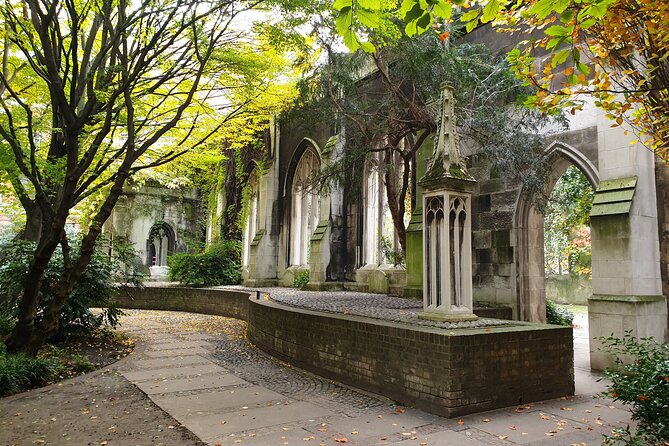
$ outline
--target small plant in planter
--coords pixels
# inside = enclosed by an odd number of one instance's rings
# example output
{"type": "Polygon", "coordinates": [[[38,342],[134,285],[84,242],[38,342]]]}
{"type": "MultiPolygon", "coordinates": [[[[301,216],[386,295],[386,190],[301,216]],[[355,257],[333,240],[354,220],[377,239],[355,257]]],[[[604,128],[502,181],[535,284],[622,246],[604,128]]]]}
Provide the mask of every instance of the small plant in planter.
{"type": "Polygon", "coordinates": [[[622,339],[611,336],[601,339],[603,346],[602,350],[616,357],[616,368],[605,372],[611,383],[604,395],[629,405],[633,420],[637,423],[636,430],[628,427],[614,431],[613,435],[605,437],[605,444],[614,445],[639,446],[655,445],[662,446],[669,445],[669,345],[659,343],[651,338],[638,339],[628,331],[622,339]]]}
{"type": "Polygon", "coordinates": [[[309,270],[303,270],[305,271],[300,271],[296,273],[294,278],[293,287],[300,289],[305,289],[310,279],[310,277],[309,270]]]}

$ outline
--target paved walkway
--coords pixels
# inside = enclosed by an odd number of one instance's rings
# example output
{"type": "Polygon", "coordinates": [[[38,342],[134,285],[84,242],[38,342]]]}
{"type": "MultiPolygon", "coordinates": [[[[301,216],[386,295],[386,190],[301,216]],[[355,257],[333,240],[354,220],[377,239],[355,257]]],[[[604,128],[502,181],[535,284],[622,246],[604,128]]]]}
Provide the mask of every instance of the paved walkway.
{"type": "Polygon", "coordinates": [[[121,373],[144,392],[160,407],[208,444],[281,445],[399,445],[403,446],[448,445],[466,446],[512,444],[553,445],[600,445],[603,433],[609,433],[613,427],[625,425],[629,419],[629,413],[607,399],[594,399],[593,395],[601,386],[589,373],[581,357],[587,346],[587,332],[576,335],[577,370],[577,397],[499,410],[450,420],[409,408],[399,407],[387,399],[350,388],[289,366],[255,349],[245,338],[245,323],[233,319],[184,313],[149,311],[129,311],[122,321],[123,327],[139,340],[139,347],[123,364],[121,373]]]}

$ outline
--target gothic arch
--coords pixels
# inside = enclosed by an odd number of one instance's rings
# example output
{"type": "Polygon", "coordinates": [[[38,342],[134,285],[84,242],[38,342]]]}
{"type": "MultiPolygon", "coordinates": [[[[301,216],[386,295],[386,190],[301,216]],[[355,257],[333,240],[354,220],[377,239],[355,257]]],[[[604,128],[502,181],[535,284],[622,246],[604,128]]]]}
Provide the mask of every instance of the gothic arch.
{"type": "Polygon", "coordinates": [[[308,264],[310,238],[318,222],[320,210],[320,199],[318,194],[310,188],[309,179],[312,174],[320,168],[321,161],[317,147],[314,142],[305,138],[296,150],[291,160],[284,185],[284,197],[289,198],[287,213],[289,223],[288,228],[287,258],[289,266],[303,266],[308,264]]]}
{"type": "Polygon", "coordinates": [[[147,266],[167,266],[167,257],[174,253],[176,245],[176,235],[172,226],[165,222],[159,222],[154,224],[149,232],[147,240],[147,266]]]}
{"type": "MultiPolygon", "coordinates": [[[[536,208],[532,197],[528,193],[522,192],[519,198],[516,210],[515,223],[517,234],[516,264],[517,272],[517,313],[520,320],[539,322],[545,322],[545,286],[544,263],[544,217],[536,208]]],[[[554,141],[544,150],[551,168],[546,191],[550,193],[558,180],[570,165],[575,165],[586,177],[594,189],[599,182],[599,173],[597,168],[582,152],[571,146],[559,141],[554,141]]]]}
{"type": "Polygon", "coordinates": [[[283,186],[282,194],[285,198],[289,195],[297,165],[305,151],[312,151],[316,156],[319,161],[322,159],[322,153],[320,148],[316,142],[312,138],[305,137],[298,145],[294,152],[288,165],[287,171],[283,186]]]}

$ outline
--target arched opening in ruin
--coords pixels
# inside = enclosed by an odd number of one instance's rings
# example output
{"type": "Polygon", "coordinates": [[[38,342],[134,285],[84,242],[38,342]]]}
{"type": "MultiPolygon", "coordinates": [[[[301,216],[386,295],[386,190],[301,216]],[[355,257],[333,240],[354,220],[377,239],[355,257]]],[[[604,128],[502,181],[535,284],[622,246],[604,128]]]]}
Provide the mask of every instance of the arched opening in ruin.
{"type": "MultiPolygon", "coordinates": [[[[518,273],[517,280],[518,302],[517,313],[520,320],[536,322],[546,322],[546,291],[544,214],[538,209],[536,198],[525,194],[521,194],[516,215],[516,227],[518,231],[518,243],[516,260],[518,273]]],[[[599,176],[596,168],[591,161],[580,152],[569,145],[557,142],[550,145],[546,151],[551,168],[548,182],[545,189],[547,197],[552,192],[560,179],[571,166],[579,171],[585,178],[590,186],[594,189],[599,182],[599,176]]]]}
{"type": "Polygon", "coordinates": [[[304,145],[298,157],[298,153],[291,164],[290,179],[290,189],[286,192],[290,192],[290,234],[288,246],[288,266],[306,266],[309,261],[309,242],[318,222],[320,211],[320,196],[314,186],[314,175],[320,170],[320,160],[316,150],[309,145],[304,145]]]}
{"type": "Polygon", "coordinates": [[[173,254],[175,249],[176,239],[175,233],[173,229],[168,223],[162,222],[153,225],[149,233],[147,241],[147,266],[167,266],[167,257],[173,254]]]}

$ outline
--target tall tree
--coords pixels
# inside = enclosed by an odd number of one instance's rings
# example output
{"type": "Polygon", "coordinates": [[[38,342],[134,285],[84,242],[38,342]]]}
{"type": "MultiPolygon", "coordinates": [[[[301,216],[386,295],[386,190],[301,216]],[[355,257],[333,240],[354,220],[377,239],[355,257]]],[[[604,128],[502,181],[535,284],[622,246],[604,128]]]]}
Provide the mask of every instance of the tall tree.
{"type": "Polygon", "coordinates": [[[519,34],[519,46],[508,55],[519,78],[535,87],[537,93],[527,98],[527,104],[551,113],[560,108],[575,111],[581,108],[584,96],[594,97],[595,104],[606,112],[616,126],[628,122],[646,144],[665,162],[669,162],[669,34],[666,25],[669,21],[669,3],[663,0],[531,0],[525,1],[497,0],[404,0],[400,2],[381,0],[337,0],[332,4],[337,13],[337,28],[349,48],[373,51],[375,46],[364,38],[383,28],[400,27],[410,36],[434,29],[443,39],[447,38],[454,22],[462,23],[468,32],[483,23],[491,22],[496,29],[519,34]]]}
{"type": "Polygon", "coordinates": [[[9,351],[33,354],[57,327],[58,315],[74,284],[89,263],[103,223],[108,218],[128,179],[141,170],[162,165],[190,150],[197,148],[243,108],[243,103],[229,101],[226,92],[236,87],[230,81],[237,66],[221,55],[249,36],[249,30],[235,25],[240,16],[257,5],[258,1],[220,0],[177,0],[129,2],[125,0],[26,0],[22,2],[6,1],[0,9],[0,15],[9,44],[5,47],[6,68],[0,76],[1,91],[0,104],[4,112],[0,119],[0,162],[28,216],[27,237],[37,242],[25,277],[16,327],[5,343],[9,351]],[[100,199],[92,203],[90,223],[76,253],[72,251],[65,225],[71,210],[89,197],[102,192],[100,199]],[[37,309],[45,270],[56,249],[62,249],[64,269],[60,279],[48,285],[55,289],[55,296],[38,315],[37,309]],[[204,125],[204,121],[214,119],[214,125],[204,125]]]}

